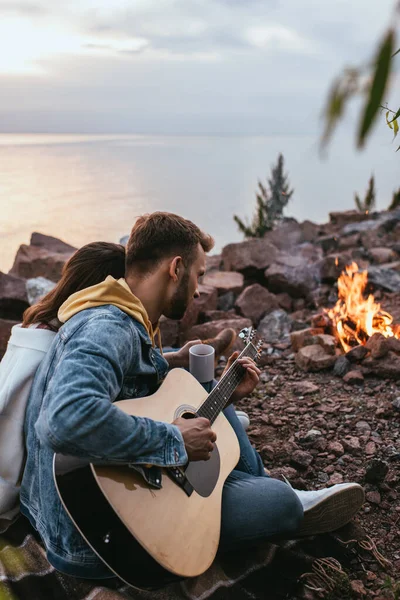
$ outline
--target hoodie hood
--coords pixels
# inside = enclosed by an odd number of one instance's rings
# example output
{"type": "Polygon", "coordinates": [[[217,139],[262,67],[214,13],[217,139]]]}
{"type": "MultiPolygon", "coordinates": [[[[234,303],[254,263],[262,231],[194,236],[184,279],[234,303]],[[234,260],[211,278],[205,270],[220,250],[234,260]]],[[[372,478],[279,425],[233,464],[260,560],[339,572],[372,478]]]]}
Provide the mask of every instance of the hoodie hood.
{"type": "Polygon", "coordinates": [[[161,351],[161,338],[158,325],[155,330],[150,321],[146,310],[139,298],[134,295],[123,277],[118,280],[109,275],[103,282],[84,289],[73,294],[62,304],[58,312],[58,318],[63,324],[77,313],[87,309],[107,305],[114,305],[122,311],[129,315],[144,326],[149,335],[153,346],[155,346],[155,336],[158,336],[157,344],[161,351]]]}

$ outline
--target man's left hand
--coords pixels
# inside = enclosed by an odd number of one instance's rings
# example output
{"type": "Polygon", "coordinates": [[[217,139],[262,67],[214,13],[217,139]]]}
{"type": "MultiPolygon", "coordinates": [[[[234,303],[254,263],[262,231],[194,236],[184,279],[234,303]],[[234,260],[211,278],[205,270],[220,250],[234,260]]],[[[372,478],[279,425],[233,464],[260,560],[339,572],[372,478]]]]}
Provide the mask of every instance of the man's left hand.
{"type": "Polygon", "coordinates": [[[239,354],[238,350],[231,355],[223,372],[221,378],[225,375],[228,370],[237,359],[239,364],[247,370],[243,378],[231,396],[230,403],[238,401],[252,393],[259,381],[260,371],[253,360],[248,357],[238,359],[239,354]]]}

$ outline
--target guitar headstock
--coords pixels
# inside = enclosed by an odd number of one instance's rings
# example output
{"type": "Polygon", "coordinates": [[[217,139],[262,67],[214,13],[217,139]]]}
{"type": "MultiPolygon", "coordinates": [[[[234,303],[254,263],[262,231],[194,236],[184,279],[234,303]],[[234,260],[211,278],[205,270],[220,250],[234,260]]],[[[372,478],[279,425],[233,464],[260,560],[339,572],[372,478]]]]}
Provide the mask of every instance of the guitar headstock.
{"type": "Polygon", "coordinates": [[[257,352],[256,360],[260,356],[263,344],[263,339],[258,336],[256,328],[251,327],[243,328],[240,332],[238,337],[242,340],[246,347],[250,342],[257,352]]]}

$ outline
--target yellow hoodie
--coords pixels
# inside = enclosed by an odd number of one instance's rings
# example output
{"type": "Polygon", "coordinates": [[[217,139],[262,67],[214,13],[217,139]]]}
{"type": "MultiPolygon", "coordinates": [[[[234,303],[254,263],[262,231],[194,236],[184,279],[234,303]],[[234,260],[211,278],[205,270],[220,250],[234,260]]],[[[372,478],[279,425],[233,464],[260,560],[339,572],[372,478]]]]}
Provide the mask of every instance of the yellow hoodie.
{"type": "Polygon", "coordinates": [[[63,323],[82,310],[109,304],[117,307],[121,310],[135,319],[145,327],[149,335],[153,346],[155,346],[155,336],[158,335],[157,344],[162,352],[160,331],[158,326],[154,329],[150,321],[146,310],[139,298],[134,295],[126,282],[124,278],[117,280],[110,275],[102,282],[93,286],[86,288],[71,295],[61,306],[58,312],[58,319],[63,323]]]}

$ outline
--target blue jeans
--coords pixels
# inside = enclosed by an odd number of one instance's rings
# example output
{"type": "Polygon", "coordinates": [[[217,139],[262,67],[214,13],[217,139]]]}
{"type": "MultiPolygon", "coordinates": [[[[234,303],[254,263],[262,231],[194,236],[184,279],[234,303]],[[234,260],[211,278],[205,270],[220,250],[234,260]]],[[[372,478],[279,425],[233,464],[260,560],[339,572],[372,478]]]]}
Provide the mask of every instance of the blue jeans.
{"type": "MultiPolygon", "coordinates": [[[[233,405],[229,405],[224,411],[225,416],[233,428],[238,438],[240,449],[240,458],[235,468],[228,477],[223,488],[220,551],[227,551],[250,546],[269,539],[288,539],[297,532],[303,518],[303,508],[301,502],[290,486],[279,480],[269,477],[265,472],[263,463],[259,454],[252,446],[248,437],[242,425],[237,416],[233,405]]],[[[214,381],[203,385],[208,392],[218,383],[214,381]]]]}

